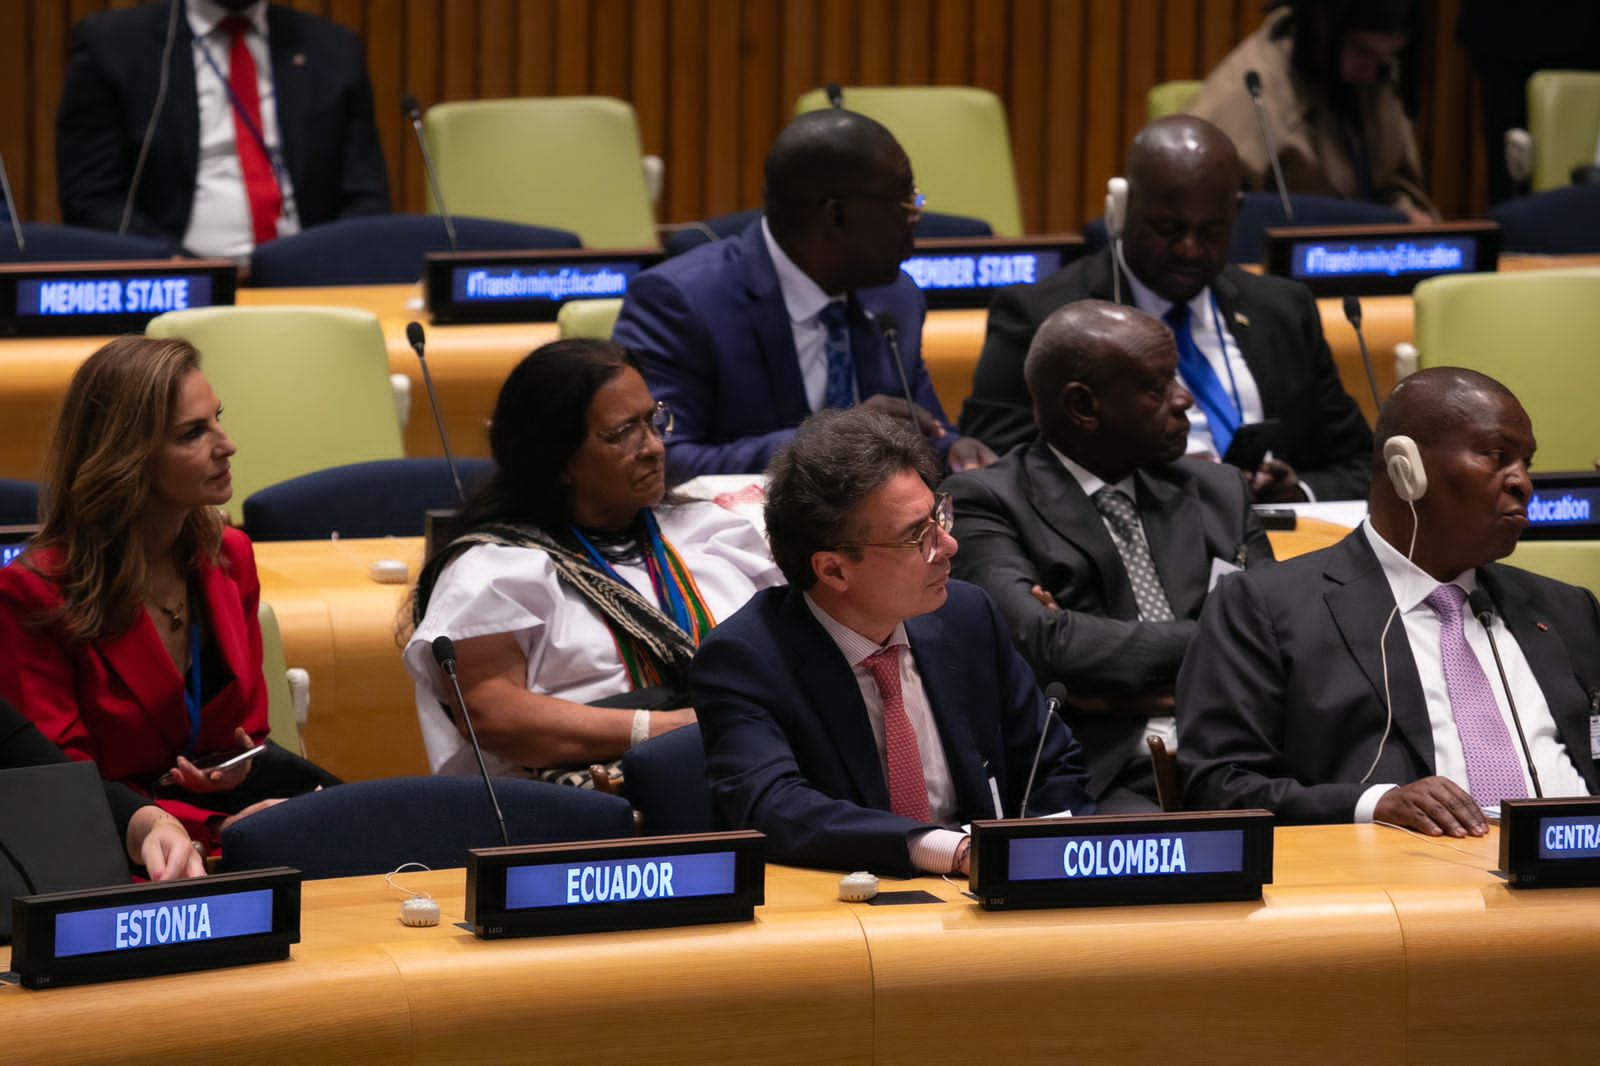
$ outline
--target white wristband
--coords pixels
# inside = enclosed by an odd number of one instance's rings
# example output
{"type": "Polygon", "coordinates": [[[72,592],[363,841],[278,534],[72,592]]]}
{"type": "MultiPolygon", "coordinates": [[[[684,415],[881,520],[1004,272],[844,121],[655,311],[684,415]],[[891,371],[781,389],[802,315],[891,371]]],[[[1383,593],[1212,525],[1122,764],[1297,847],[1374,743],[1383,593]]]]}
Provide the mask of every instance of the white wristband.
{"type": "Polygon", "coordinates": [[[640,709],[635,711],[631,727],[629,748],[639,746],[650,737],[650,710],[640,709]]]}

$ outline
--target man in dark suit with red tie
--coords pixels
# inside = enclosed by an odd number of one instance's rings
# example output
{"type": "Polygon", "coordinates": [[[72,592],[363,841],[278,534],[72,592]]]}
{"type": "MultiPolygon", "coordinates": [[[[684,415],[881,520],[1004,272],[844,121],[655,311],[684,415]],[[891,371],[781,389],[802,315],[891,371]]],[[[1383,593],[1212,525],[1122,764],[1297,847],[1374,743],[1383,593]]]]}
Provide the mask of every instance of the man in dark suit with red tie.
{"type": "Polygon", "coordinates": [[[773,861],[899,875],[968,871],[969,840],[958,827],[975,819],[1092,811],[1078,745],[1062,724],[1049,722],[1032,794],[1026,793],[1045,715],[1039,692],[991,600],[974,586],[950,579],[950,500],[933,494],[933,457],[905,420],[858,408],[819,414],[805,423],[771,467],[765,517],[773,552],[790,585],[761,592],[704,639],[691,667],[690,692],[700,722],[715,803],[724,823],[763,831],[773,861]]]}

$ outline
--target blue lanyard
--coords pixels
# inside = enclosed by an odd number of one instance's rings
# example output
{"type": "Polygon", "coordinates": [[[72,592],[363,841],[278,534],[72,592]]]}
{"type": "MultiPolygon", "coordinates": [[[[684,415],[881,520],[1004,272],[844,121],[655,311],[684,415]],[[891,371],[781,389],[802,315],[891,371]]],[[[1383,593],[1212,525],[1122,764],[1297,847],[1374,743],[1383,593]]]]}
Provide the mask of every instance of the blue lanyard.
{"type": "Polygon", "coordinates": [[[1207,289],[1217,340],[1220,347],[1234,404],[1242,425],[1244,418],[1241,400],[1232,365],[1232,360],[1228,350],[1227,337],[1223,330],[1219,307],[1213,291],[1207,289]]]}
{"type": "MultiPolygon", "coordinates": [[[[658,607],[667,615],[687,634],[693,635],[687,604],[668,575],[664,549],[658,525],[651,511],[646,508],[643,512],[648,542],[647,569],[656,597],[658,607]]],[[[603,573],[622,586],[633,588],[600,554],[575,525],[569,524],[569,529],[584,548],[591,562],[603,573]]]]}
{"type": "MultiPolygon", "coordinates": [[[[268,160],[279,188],[279,193],[286,205],[292,204],[292,198],[286,191],[288,187],[286,169],[279,151],[269,146],[253,118],[243,107],[234,90],[228,77],[223,73],[208,44],[199,38],[194,38],[193,43],[200,51],[207,64],[218,79],[227,94],[232,110],[243,122],[251,136],[268,160]]],[[[290,206],[285,206],[281,209],[285,217],[290,217],[290,206]]]]}
{"type": "Polygon", "coordinates": [[[185,700],[190,726],[189,738],[186,748],[186,754],[191,757],[196,753],[196,747],[201,726],[201,704],[202,694],[201,659],[200,648],[201,642],[198,618],[191,617],[189,632],[189,651],[191,660],[189,678],[185,691],[185,700]]]}

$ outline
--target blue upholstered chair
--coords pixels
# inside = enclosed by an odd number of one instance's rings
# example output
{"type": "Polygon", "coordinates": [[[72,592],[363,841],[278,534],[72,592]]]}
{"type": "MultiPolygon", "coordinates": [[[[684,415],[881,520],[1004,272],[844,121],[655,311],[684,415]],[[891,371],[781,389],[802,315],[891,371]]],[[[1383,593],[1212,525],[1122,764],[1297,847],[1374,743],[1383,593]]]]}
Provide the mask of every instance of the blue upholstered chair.
{"type": "MultiPolygon", "coordinates": [[[[1402,212],[1382,205],[1313,195],[1291,195],[1290,200],[1295,216],[1294,224],[1300,226],[1373,225],[1402,225],[1408,220],[1402,212]]],[[[1261,263],[1266,228],[1289,225],[1277,193],[1249,192],[1243,195],[1229,250],[1229,261],[1236,263],[1261,263]]],[[[1103,219],[1097,218],[1085,223],[1083,233],[1087,247],[1092,252],[1106,247],[1107,235],[1103,219]]]]}
{"type": "Polygon", "coordinates": [[[170,259],[176,251],[164,241],[151,238],[120,236],[113,232],[71,226],[40,223],[23,223],[21,227],[26,248],[22,252],[17,248],[9,222],[0,225],[0,263],[135,260],[170,259]]]}
{"type": "Polygon", "coordinates": [[[1504,202],[1490,209],[1487,216],[1502,226],[1502,251],[1544,254],[1579,254],[1600,252],[1600,184],[1585,184],[1561,187],[1504,202]]]}
{"type": "MultiPolygon", "coordinates": [[[[468,849],[497,846],[502,842],[483,782],[475,777],[402,777],[347,784],[294,798],[237,822],[223,833],[221,870],[232,871],[284,865],[299,869],[310,879],[386,873],[409,861],[437,869],[464,866],[468,849]]],[[[622,798],[553,784],[515,779],[498,779],[495,789],[512,845],[628,837],[634,835],[632,810],[622,798]]]]}
{"type": "Polygon", "coordinates": [[[696,723],[653,738],[625,752],[621,765],[623,794],[641,816],[641,832],[650,836],[707,832],[717,828],[707,776],[700,729],[696,723]]]}
{"type": "MultiPolygon", "coordinates": [[[[422,536],[425,510],[459,506],[459,498],[444,458],[407,458],[357,463],[316,471],[256,491],[243,504],[244,527],[254,541],[325,539],[336,531],[341,537],[422,536]]],[[[494,463],[486,459],[458,459],[457,465],[465,491],[469,492],[491,474],[494,463]]]]}
{"type": "MultiPolygon", "coordinates": [[[[328,223],[258,247],[251,257],[251,285],[267,287],[410,283],[422,278],[427,253],[451,251],[443,220],[437,215],[397,215],[357,217],[328,223]]],[[[480,218],[453,217],[459,251],[479,251],[580,248],[579,236],[569,231],[480,218]]]]}
{"type": "MultiPolygon", "coordinates": [[[[761,215],[760,209],[752,209],[689,224],[666,236],[663,243],[667,256],[675,256],[716,239],[725,239],[740,233],[761,215]]],[[[915,237],[920,238],[988,237],[994,234],[988,223],[977,218],[928,212],[924,214],[915,227],[915,237]]]]}
{"type": "Polygon", "coordinates": [[[39,486],[35,482],[0,478],[0,526],[31,525],[38,521],[39,486]]]}

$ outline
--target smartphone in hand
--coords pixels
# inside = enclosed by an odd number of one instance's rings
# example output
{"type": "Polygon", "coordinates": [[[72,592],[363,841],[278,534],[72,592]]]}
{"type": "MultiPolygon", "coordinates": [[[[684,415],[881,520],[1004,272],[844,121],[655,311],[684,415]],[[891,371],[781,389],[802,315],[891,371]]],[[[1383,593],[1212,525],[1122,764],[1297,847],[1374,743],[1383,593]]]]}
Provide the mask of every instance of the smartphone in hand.
{"type": "MultiPolygon", "coordinates": [[[[191,764],[200,771],[227,770],[253,759],[265,751],[267,747],[263,744],[241,750],[235,749],[208,753],[190,760],[191,764]]],[[[170,770],[157,781],[158,786],[166,787],[174,784],[173,772],[170,770]]]]}

